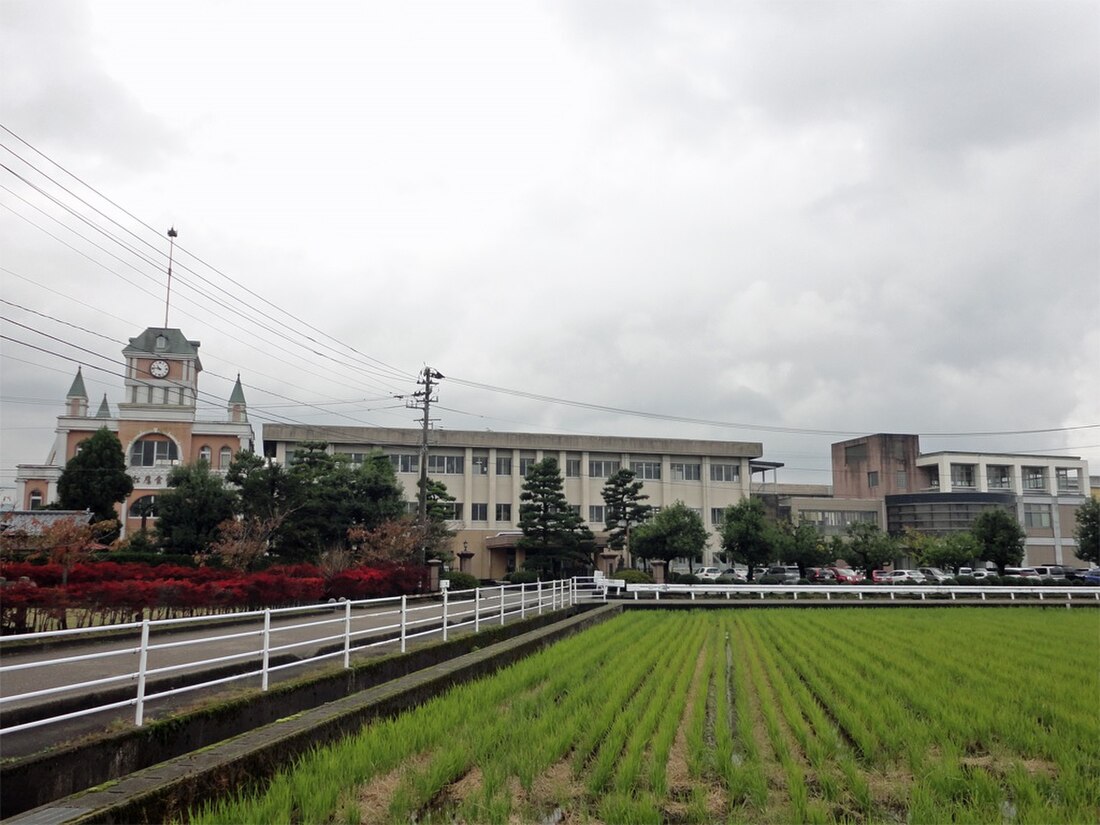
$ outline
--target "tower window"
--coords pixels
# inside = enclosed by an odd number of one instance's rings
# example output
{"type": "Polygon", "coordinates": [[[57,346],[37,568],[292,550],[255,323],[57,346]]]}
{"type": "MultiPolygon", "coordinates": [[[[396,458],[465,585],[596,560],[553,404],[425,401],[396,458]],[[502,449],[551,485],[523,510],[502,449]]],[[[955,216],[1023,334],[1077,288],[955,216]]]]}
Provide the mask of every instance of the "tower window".
{"type": "Polygon", "coordinates": [[[178,460],[178,452],[175,442],[168,440],[158,440],[150,438],[144,438],[135,442],[131,448],[130,466],[154,466],[159,463],[178,460]]]}
{"type": "Polygon", "coordinates": [[[43,505],[43,495],[40,490],[35,489],[30,493],[29,502],[29,506],[31,510],[41,509],[43,505]]]}

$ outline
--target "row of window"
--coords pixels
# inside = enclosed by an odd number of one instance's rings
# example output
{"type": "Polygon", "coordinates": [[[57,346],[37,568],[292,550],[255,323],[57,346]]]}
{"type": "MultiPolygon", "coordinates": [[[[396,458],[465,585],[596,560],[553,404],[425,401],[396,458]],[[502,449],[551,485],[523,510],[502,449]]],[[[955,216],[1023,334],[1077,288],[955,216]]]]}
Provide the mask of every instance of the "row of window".
{"type": "MultiPolygon", "coordinates": [[[[465,473],[465,457],[460,455],[433,455],[429,454],[427,468],[429,473],[444,475],[460,475],[465,473]]],[[[677,481],[701,481],[701,463],[672,462],[669,466],[671,479],[677,481]]],[[[609,478],[620,470],[621,462],[617,460],[595,459],[589,461],[589,478],[609,478]]],[[[732,463],[710,465],[710,477],[712,481],[727,482],[738,482],[740,478],[740,465],[732,463]]],[[[661,480],[661,463],[657,461],[638,461],[630,463],[630,468],[640,480],[661,480]]],[[[389,458],[396,472],[405,473],[415,473],[419,471],[419,456],[415,454],[390,454],[389,458]]],[[[487,455],[476,454],[472,458],[471,467],[473,475],[489,475],[490,460],[487,455]]],[[[497,456],[495,462],[496,476],[511,476],[513,471],[513,460],[511,456],[497,456]]],[[[566,459],[565,477],[581,477],[581,459],[566,459]]],[[[519,457],[518,475],[526,477],[537,459],[533,457],[519,457]]],[[[366,454],[350,453],[352,460],[361,462],[366,454]]]]}
{"type": "MultiPolygon", "coordinates": [[[[166,463],[178,461],[179,457],[177,445],[173,440],[145,438],[135,441],[131,448],[129,463],[131,467],[151,467],[166,463]]],[[[226,469],[232,461],[233,451],[229,446],[223,446],[219,451],[217,468],[226,469]]],[[[213,466],[213,455],[211,447],[204,444],[199,451],[199,459],[204,461],[213,466]]]]}
{"type": "MultiPolygon", "coordinates": [[[[1009,465],[986,465],[986,482],[989,490],[1011,490],[1013,486],[1013,467],[1009,465]]],[[[1048,483],[1048,468],[1039,466],[1022,466],[1021,471],[1021,482],[1024,490],[1046,491],[1048,483]]],[[[976,488],[976,476],[979,465],[952,463],[950,469],[952,488],[976,488]]],[[[1081,491],[1080,471],[1076,468],[1055,468],[1055,476],[1058,492],[1075,493],[1081,491]]],[[[938,486],[938,474],[933,474],[933,486],[938,486]]]]}

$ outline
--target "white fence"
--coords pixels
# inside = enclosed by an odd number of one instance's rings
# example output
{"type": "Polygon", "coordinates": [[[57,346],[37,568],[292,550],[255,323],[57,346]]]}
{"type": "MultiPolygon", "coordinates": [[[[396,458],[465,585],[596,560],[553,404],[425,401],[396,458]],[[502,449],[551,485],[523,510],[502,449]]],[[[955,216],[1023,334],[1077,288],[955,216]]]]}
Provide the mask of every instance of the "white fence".
{"type": "Polygon", "coordinates": [[[177,619],[153,620],[90,628],[13,635],[0,640],[6,659],[20,662],[0,665],[0,710],[33,705],[35,700],[51,700],[106,687],[135,684],[134,697],[0,728],[0,736],[118,708],[135,707],[134,723],[141,726],[146,702],[259,676],[262,690],[267,690],[271,673],[327,660],[339,660],[349,669],[351,652],[394,644],[404,653],[408,640],[433,636],[446,640],[451,632],[467,627],[477,633],[484,627],[503,625],[508,618],[524,618],[571,606],[581,599],[604,598],[605,592],[586,580],[560,580],[527,584],[505,585],[452,592],[446,589],[433,596],[395,597],[177,619]],[[258,663],[256,669],[157,692],[148,692],[151,679],[250,661],[258,663]],[[18,650],[28,642],[56,642],[78,636],[81,647],[107,647],[111,648],[65,656],[52,651],[36,654],[18,650]],[[297,651],[306,655],[284,664],[271,664],[272,657],[297,651]]]}
{"type": "Polygon", "coordinates": [[[636,601],[641,596],[652,596],[659,600],[662,595],[689,596],[693,601],[697,596],[710,597],[758,596],[761,600],[768,595],[791,595],[796,600],[801,596],[825,597],[829,601],[834,596],[855,596],[860,600],[871,598],[895,600],[900,596],[919,596],[923,601],[930,596],[937,598],[979,597],[984,602],[988,596],[1011,599],[1037,597],[1040,602],[1046,597],[1065,598],[1068,607],[1074,597],[1100,600],[1100,587],[1064,586],[972,586],[950,585],[874,585],[730,584],[702,583],[698,584],[626,584],[625,589],[636,601]]]}

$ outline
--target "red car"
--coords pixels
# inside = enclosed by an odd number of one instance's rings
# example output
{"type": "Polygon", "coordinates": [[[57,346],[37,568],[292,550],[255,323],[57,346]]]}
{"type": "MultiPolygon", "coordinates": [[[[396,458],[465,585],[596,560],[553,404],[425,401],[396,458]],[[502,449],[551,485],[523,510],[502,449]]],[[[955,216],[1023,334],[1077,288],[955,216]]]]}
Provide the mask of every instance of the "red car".
{"type": "Polygon", "coordinates": [[[872,570],[872,581],[875,583],[888,583],[888,571],[884,570],[872,570]]]}
{"type": "Polygon", "coordinates": [[[848,568],[840,567],[831,567],[825,568],[832,571],[836,577],[837,582],[843,584],[851,584],[861,582],[865,580],[865,576],[861,573],[848,568]]]}

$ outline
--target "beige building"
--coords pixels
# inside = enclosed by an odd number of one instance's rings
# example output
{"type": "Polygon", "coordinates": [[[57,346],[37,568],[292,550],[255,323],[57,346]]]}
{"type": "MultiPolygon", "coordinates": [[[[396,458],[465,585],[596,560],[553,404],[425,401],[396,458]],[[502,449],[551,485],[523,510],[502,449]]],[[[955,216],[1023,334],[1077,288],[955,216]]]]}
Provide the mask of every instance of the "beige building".
{"type": "MultiPolygon", "coordinates": [[[[494,579],[522,566],[524,554],[516,549],[521,488],[529,466],[549,456],[556,458],[562,473],[566,498],[598,536],[604,527],[604,504],[601,492],[608,478],[622,468],[632,469],[643,483],[649,504],[657,508],[681,501],[701,514],[711,534],[706,556],[708,564],[719,547],[716,530],[725,509],[750,495],[750,479],[763,446],[758,443],[655,438],[609,437],[476,431],[432,430],[426,461],[428,476],[446,484],[449,493],[456,497],[452,527],[455,531],[454,552],[469,554],[462,567],[481,579],[494,579]]],[[[373,448],[388,454],[412,507],[420,471],[422,431],[416,429],[305,427],[265,423],[263,430],[265,453],[281,463],[290,464],[295,449],[304,441],[326,441],[330,450],[360,461],[373,448]]]]}
{"type": "Polygon", "coordinates": [[[935,535],[969,529],[982,510],[1001,507],[1016,518],[1026,534],[1024,565],[1085,565],[1076,555],[1075,514],[1090,494],[1087,461],[1076,457],[949,451],[921,454],[918,435],[878,434],[832,444],[834,492],[837,498],[879,498],[885,503],[886,529],[895,534],[909,528],[935,535]]]}
{"type": "Polygon", "coordinates": [[[112,415],[106,395],[93,416],[90,410],[82,374],[79,368],[66,397],[64,413],[57,418],[54,443],[43,465],[17,465],[17,500],[22,508],[31,511],[57,500],[57,482],[67,462],[80,448],[80,444],[103,426],[119,436],[134,486],[134,492],[118,507],[124,533],[141,527],[141,518],[134,505],[147,502],[155,508],[156,496],[167,488],[168,475],[173,466],[205,459],[214,470],[224,472],[237,451],[252,448],[254,438],[239,377],[227,404],[225,416],[220,420],[202,420],[197,417],[198,378],[202,368],[198,353],[200,342],[188,340],[179,329],[149,327],[122,349],[126,364],[122,400],[117,404],[118,415],[112,415]]]}

